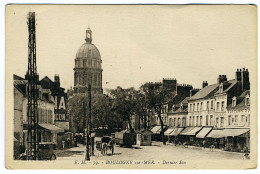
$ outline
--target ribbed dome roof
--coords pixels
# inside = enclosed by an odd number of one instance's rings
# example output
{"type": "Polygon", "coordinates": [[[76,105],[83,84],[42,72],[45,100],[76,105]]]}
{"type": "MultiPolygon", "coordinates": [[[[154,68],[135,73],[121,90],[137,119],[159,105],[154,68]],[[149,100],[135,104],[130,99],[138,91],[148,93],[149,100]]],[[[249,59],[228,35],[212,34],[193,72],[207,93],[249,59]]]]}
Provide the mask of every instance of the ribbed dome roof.
{"type": "Polygon", "coordinates": [[[76,57],[77,58],[81,58],[96,59],[101,59],[101,56],[99,51],[95,45],[87,42],[85,43],[81,46],[77,52],[76,57]]]}

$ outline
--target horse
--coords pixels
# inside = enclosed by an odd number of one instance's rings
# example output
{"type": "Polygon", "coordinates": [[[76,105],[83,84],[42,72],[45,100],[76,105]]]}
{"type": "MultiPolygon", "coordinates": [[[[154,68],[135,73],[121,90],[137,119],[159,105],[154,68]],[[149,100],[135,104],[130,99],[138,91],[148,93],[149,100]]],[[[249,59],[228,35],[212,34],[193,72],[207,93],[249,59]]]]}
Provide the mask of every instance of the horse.
{"type": "Polygon", "coordinates": [[[107,151],[108,145],[106,142],[103,142],[101,145],[101,154],[103,155],[107,155],[107,151]]]}

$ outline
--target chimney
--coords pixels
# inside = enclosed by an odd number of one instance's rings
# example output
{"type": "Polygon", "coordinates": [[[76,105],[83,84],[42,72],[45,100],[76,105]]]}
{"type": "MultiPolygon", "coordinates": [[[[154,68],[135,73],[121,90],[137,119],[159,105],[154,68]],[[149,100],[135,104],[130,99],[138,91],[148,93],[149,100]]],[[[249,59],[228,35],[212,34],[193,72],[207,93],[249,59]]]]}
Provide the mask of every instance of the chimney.
{"type": "Polygon", "coordinates": [[[241,70],[237,69],[236,74],[236,79],[237,81],[241,81],[241,75],[242,77],[241,69],[239,69],[241,70]]]}
{"type": "Polygon", "coordinates": [[[205,87],[208,86],[208,82],[207,81],[203,81],[202,86],[203,89],[205,87]]]}
{"type": "Polygon", "coordinates": [[[217,80],[218,85],[219,84],[223,82],[227,81],[226,75],[219,75],[218,79],[217,80]]]}
{"type": "Polygon", "coordinates": [[[60,88],[60,80],[59,75],[56,74],[54,77],[54,83],[58,85],[60,88]]]}
{"type": "Polygon", "coordinates": [[[250,89],[249,74],[248,69],[243,68],[243,72],[242,70],[241,75],[242,89],[245,90],[249,90],[250,89]]]}

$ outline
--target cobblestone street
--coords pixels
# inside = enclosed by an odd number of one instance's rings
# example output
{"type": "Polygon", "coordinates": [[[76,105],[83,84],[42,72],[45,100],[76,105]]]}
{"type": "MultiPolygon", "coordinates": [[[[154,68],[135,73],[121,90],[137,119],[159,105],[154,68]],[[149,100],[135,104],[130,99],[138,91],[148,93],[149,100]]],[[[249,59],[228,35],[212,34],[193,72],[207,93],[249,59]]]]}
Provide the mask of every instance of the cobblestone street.
{"type": "MultiPolygon", "coordinates": [[[[208,149],[203,149],[195,147],[191,147],[175,146],[172,144],[168,143],[165,145],[162,144],[162,142],[156,142],[154,141],[152,146],[133,146],[133,148],[127,148],[115,146],[115,151],[113,156],[108,149],[108,155],[102,156],[100,151],[95,150],[95,156],[91,156],[91,160],[137,160],[188,160],[212,160],[210,159],[217,160],[237,160],[242,159],[244,154],[240,153],[230,152],[218,150],[212,152],[208,149]]],[[[81,146],[83,145],[79,143],[79,147],[75,147],[67,150],[57,155],[57,160],[84,160],[85,156],[85,146],[81,146]]]]}

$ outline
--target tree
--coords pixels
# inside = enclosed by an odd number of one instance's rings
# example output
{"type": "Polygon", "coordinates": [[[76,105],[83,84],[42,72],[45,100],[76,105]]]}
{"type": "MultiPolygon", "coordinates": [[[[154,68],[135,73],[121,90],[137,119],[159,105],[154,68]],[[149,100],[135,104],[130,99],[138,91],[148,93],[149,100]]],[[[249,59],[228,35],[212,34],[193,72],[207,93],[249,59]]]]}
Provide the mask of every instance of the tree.
{"type": "Polygon", "coordinates": [[[86,127],[86,118],[84,117],[83,102],[85,103],[85,112],[87,115],[88,111],[87,113],[88,107],[87,109],[88,103],[88,98],[86,94],[77,94],[70,98],[69,99],[68,104],[68,108],[69,112],[71,115],[72,126],[72,130],[75,132],[84,132],[84,130],[86,127]]]}
{"type": "Polygon", "coordinates": [[[172,94],[170,89],[165,88],[162,83],[144,83],[140,88],[141,91],[145,94],[147,103],[147,107],[151,109],[154,109],[160,121],[161,128],[161,132],[160,132],[162,140],[163,140],[163,144],[167,144],[166,143],[164,135],[164,127],[163,122],[161,116],[161,111],[164,104],[171,95],[172,94]]]}
{"type": "Polygon", "coordinates": [[[110,94],[113,100],[112,109],[118,116],[122,118],[122,120],[127,122],[129,126],[131,132],[134,132],[131,122],[131,117],[135,112],[136,104],[137,106],[136,99],[136,95],[137,91],[133,88],[124,89],[120,87],[118,87],[115,89],[110,91],[110,94]]]}

